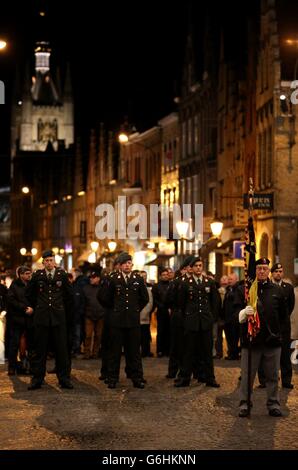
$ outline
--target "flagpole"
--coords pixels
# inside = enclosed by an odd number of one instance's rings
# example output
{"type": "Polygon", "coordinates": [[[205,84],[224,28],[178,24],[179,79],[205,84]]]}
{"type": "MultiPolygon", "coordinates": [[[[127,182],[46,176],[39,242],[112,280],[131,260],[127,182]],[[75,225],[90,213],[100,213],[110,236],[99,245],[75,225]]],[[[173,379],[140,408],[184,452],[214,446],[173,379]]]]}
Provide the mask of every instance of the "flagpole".
{"type": "MultiPolygon", "coordinates": [[[[247,394],[248,418],[250,418],[251,406],[251,374],[252,352],[252,339],[253,339],[252,335],[247,335],[249,336],[248,351],[248,356],[247,379],[247,394]]],[[[248,205],[248,222],[252,218],[253,212],[253,200],[254,196],[253,179],[249,177],[249,182],[248,205]]],[[[248,300],[249,285],[248,272],[248,267],[247,265],[246,274],[245,284],[246,294],[246,304],[248,300]]]]}

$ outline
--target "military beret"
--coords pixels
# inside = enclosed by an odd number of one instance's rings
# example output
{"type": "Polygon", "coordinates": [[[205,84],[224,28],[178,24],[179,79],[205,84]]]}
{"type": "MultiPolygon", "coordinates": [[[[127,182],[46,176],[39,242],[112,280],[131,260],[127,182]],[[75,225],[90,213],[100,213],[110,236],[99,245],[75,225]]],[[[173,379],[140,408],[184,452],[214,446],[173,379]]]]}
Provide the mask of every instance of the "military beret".
{"type": "Polygon", "coordinates": [[[283,269],[283,267],[281,263],[276,263],[272,266],[271,271],[272,274],[275,270],[279,269],[283,269]]]}
{"type": "Polygon", "coordinates": [[[202,262],[203,261],[201,257],[193,257],[193,259],[190,264],[191,267],[193,267],[195,263],[200,262],[202,262]]]}
{"type": "Polygon", "coordinates": [[[42,253],[42,258],[44,259],[48,257],[54,257],[55,255],[53,251],[51,250],[47,250],[42,253]]]}
{"type": "MultiPolygon", "coordinates": [[[[120,254],[117,259],[117,263],[121,264],[119,265],[126,263],[128,261],[132,261],[132,256],[127,253],[128,252],[124,252],[120,254]]],[[[116,263],[116,260],[115,261],[116,263]]]]}
{"type": "Polygon", "coordinates": [[[259,265],[268,265],[269,267],[270,262],[271,261],[267,258],[264,257],[259,259],[255,262],[256,266],[259,265]]]}
{"type": "Polygon", "coordinates": [[[186,268],[186,267],[190,266],[191,263],[195,257],[193,256],[188,256],[182,263],[180,267],[180,269],[186,268]]]}

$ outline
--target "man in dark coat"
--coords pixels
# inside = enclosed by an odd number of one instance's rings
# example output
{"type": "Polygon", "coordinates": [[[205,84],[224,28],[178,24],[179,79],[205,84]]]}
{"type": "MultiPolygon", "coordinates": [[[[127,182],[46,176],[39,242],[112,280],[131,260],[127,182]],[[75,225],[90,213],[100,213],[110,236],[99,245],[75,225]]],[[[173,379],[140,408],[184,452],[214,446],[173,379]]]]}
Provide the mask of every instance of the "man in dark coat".
{"type": "Polygon", "coordinates": [[[118,257],[120,268],[119,272],[115,272],[108,277],[104,278],[100,286],[98,299],[103,306],[108,309],[111,347],[110,348],[108,366],[108,388],[115,388],[119,377],[122,348],[123,345],[130,377],[133,381],[133,385],[138,388],[144,388],[143,375],[140,346],[141,335],[140,330],[140,311],[147,305],[149,298],[146,286],[142,277],[131,272],[133,266],[131,257],[128,253],[124,253],[118,257]]]}
{"type": "Polygon", "coordinates": [[[193,274],[189,282],[180,282],[178,298],[183,312],[184,322],[184,350],[182,363],[181,378],[174,386],[181,387],[189,386],[193,365],[193,359],[196,353],[196,347],[198,344],[201,351],[200,355],[204,363],[206,386],[215,387],[219,387],[214,375],[213,354],[213,325],[218,316],[219,308],[219,298],[216,286],[214,281],[202,275],[203,269],[203,263],[201,258],[195,258],[192,262],[193,274]]]}
{"type": "Polygon", "coordinates": [[[17,271],[17,279],[12,282],[8,291],[8,306],[10,314],[11,324],[11,332],[8,363],[8,375],[15,375],[17,366],[17,357],[21,336],[25,333],[26,343],[29,357],[32,351],[33,331],[32,315],[33,309],[29,307],[29,303],[25,297],[25,291],[32,274],[31,269],[26,266],[20,266],[17,271]]]}
{"type": "Polygon", "coordinates": [[[73,300],[73,291],[66,272],[59,268],[55,268],[55,258],[53,252],[50,250],[43,253],[43,263],[45,268],[34,273],[26,289],[26,297],[30,305],[34,311],[34,328],[35,358],[33,364],[33,376],[31,384],[27,389],[34,390],[40,388],[42,384],[46,371],[46,362],[48,342],[50,335],[52,335],[55,351],[56,367],[56,373],[61,387],[70,389],[74,388],[69,379],[70,371],[70,363],[69,344],[67,332],[72,330],[73,300]]]}
{"type": "MultiPolygon", "coordinates": [[[[283,325],[285,321],[287,313],[285,305],[285,301],[280,288],[272,283],[268,278],[270,271],[269,265],[270,261],[266,258],[262,258],[256,261],[257,299],[256,311],[258,312],[260,323],[260,330],[251,341],[251,388],[252,388],[257,370],[261,362],[264,368],[267,397],[267,406],[270,416],[278,417],[281,416],[278,388],[278,374],[280,362],[281,346],[281,336],[283,325]]],[[[254,308],[249,305],[245,307],[244,286],[239,287],[235,296],[235,311],[239,313],[239,321],[241,325],[241,372],[240,395],[240,405],[239,416],[244,417],[248,416],[248,404],[247,400],[248,378],[248,344],[250,340],[248,337],[248,317],[255,314],[254,308]]]]}
{"type": "Polygon", "coordinates": [[[224,328],[227,344],[228,350],[228,354],[225,359],[230,360],[239,360],[239,348],[238,344],[239,340],[240,330],[238,315],[235,314],[234,307],[235,292],[236,292],[238,285],[238,277],[236,273],[231,273],[228,277],[228,286],[227,286],[223,302],[222,311],[222,315],[224,322],[224,328]]]}
{"type": "Polygon", "coordinates": [[[83,287],[84,304],[85,330],[84,359],[98,358],[101,342],[104,319],[104,309],[99,302],[97,298],[99,290],[100,278],[100,270],[93,270],[90,274],[89,279],[89,283],[83,287]],[[92,335],[93,337],[93,344],[92,341],[92,335]]]}
{"type": "Polygon", "coordinates": [[[157,355],[158,357],[167,356],[169,355],[170,341],[170,318],[169,309],[166,303],[166,298],[168,287],[169,287],[168,270],[167,268],[162,268],[160,271],[160,276],[158,284],[153,285],[152,292],[154,303],[154,307],[157,307],[157,311],[156,315],[157,321],[157,339],[156,337],[157,355]]]}

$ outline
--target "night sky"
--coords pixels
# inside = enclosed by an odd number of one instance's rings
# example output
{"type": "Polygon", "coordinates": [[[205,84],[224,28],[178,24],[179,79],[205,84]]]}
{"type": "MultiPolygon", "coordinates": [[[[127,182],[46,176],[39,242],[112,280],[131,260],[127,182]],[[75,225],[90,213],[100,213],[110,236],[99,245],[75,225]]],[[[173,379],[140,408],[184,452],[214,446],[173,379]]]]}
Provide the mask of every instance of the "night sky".
{"type": "MultiPolygon", "coordinates": [[[[121,2],[85,0],[77,5],[64,1],[51,0],[46,2],[28,1],[11,2],[1,11],[0,24],[0,35],[7,37],[10,44],[9,49],[0,55],[0,79],[4,81],[6,86],[6,104],[0,107],[0,152],[2,156],[9,153],[9,117],[11,93],[16,64],[22,69],[26,60],[31,60],[32,72],[34,65],[34,46],[36,39],[49,39],[52,49],[52,63],[60,65],[63,80],[66,62],[70,63],[75,100],[75,114],[77,134],[82,134],[85,139],[89,129],[104,120],[112,129],[118,129],[125,116],[141,131],[153,125],[162,117],[175,109],[173,99],[179,92],[179,81],[181,77],[188,22],[189,1],[180,0],[176,2],[158,0],[121,2]],[[40,9],[47,11],[47,21],[37,15],[40,9]]],[[[0,183],[4,182],[1,172],[0,183]]]]}
{"type": "MultiPolygon", "coordinates": [[[[189,21],[191,15],[196,43],[196,58],[199,70],[203,55],[202,37],[205,25],[206,11],[212,19],[217,18],[219,25],[224,26],[233,54],[238,53],[240,62],[244,52],[242,41],[245,15],[254,10],[260,0],[249,0],[244,11],[240,0],[213,1],[185,0],[140,0],[122,1],[84,0],[77,5],[65,0],[54,0],[36,1],[8,1],[5,7],[1,5],[0,26],[0,36],[6,36],[10,44],[8,50],[0,55],[0,79],[6,83],[6,104],[0,106],[0,185],[8,180],[8,163],[4,164],[4,155],[9,155],[9,134],[10,130],[9,113],[11,105],[10,98],[16,63],[22,68],[26,60],[30,59],[33,73],[35,41],[39,39],[49,40],[52,48],[52,64],[60,64],[62,80],[65,72],[66,61],[70,63],[74,91],[76,131],[87,142],[90,129],[103,121],[112,129],[117,131],[125,116],[141,131],[155,125],[159,119],[177,108],[172,98],[179,96],[189,21]],[[46,10],[46,24],[42,24],[38,15],[39,10],[46,10]]],[[[281,15],[285,10],[285,5],[297,5],[296,1],[282,0],[281,15]]]]}

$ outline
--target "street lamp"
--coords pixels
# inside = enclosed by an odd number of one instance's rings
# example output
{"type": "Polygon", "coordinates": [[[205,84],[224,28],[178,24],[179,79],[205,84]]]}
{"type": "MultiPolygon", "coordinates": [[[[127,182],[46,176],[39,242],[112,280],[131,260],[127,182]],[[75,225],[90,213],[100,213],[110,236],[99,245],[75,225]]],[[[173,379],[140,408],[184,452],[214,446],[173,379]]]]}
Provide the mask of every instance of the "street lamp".
{"type": "Polygon", "coordinates": [[[90,244],[91,249],[94,253],[98,250],[99,244],[97,241],[92,241],[90,244]]]}
{"type": "Polygon", "coordinates": [[[117,246],[117,243],[114,241],[110,241],[109,243],[108,241],[108,246],[109,250],[111,253],[114,252],[117,246]]]}
{"type": "Polygon", "coordinates": [[[211,231],[214,238],[220,238],[222,232],[223,226],[223,222],[218,218],[216,210],[214,216],[214,217],[210,224],[211,231]]]}
{"type": "Polygon", "coordinates": [[[25,249],[24,247],[20,249],[20,254],[23,256],[25,256],[27,252],[26,247],[25,249]]]}
{"type": "Polygon", "coordinates": [[[7,42],[3,39],[0,39],[0,51],[4,50],[4,48],[5,50],[7,46],[7,42]]]}
{"type": "Polygon", "coordinates": [[[123,133],[120,133],[118,137],[119,142],[120,144],[127,143],[129,139],[127,134],[123,133]]]}
{"type": "Polygon", "coordinates": [[[25,194],[29,194],[30,192],[30,191],[29,187],[25,186],[23,187],[22,188],[22,192],[25,194]]]}
{"type": "Polygon", "coordinates": [[[179,236],[181,237],[179,238],[185,239],[189,226],[189,223],[184,221],[179,221],[176,224],[176,228],[179,236]]]}
{"type": "Polygon", "coordinates": [[[31,251],[32,256],[36,256],[38,251],[36,248],[32,248],[31,251]]]}

